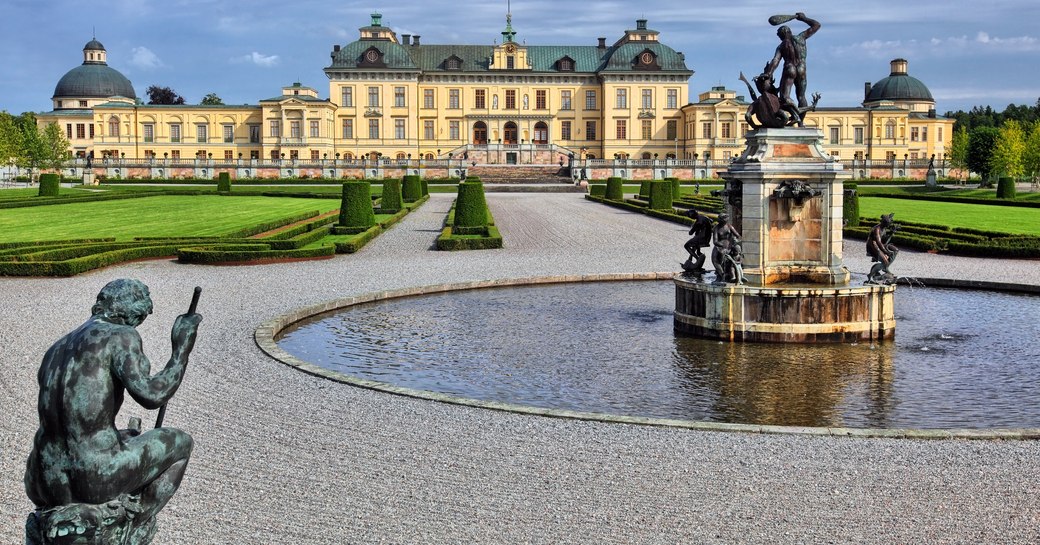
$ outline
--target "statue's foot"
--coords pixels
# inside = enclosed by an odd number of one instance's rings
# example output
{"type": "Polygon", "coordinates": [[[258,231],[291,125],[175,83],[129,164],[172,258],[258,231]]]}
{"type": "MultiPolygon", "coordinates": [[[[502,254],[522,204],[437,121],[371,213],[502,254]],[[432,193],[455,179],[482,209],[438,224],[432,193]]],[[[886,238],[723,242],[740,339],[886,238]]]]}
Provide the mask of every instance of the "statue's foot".
{"type": "Polygon", "coordinates": [[[131,532],[127,541],[127,543],[135,545],[149,545],[151,542],[156,532],[156,522],[154,518],[152,518],[135,527],[131,532]]]}

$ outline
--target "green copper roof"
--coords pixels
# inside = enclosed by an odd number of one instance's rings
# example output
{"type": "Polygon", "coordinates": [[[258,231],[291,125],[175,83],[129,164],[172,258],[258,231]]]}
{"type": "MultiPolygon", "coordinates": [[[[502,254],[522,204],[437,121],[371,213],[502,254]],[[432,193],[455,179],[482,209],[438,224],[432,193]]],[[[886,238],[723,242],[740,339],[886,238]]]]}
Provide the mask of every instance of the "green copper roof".
{"type": "Polygon", "coordinates": [[[56,99],[67,97],[72,98],[105,98],[113,96],[122,96],[130,98],[137,98],[132,84],[123,74],[105,64],[83,64],[67,72],[57,83],[53,96],[56,99]]]}
{"type": "Polygon", "coordinates": [[[928,88],[918,79],[904,73],[902,74],[893,74],[879,81],[872,86],[864,102],[871,102],[885,100],[910,100],[935,102],[928,88]]]}

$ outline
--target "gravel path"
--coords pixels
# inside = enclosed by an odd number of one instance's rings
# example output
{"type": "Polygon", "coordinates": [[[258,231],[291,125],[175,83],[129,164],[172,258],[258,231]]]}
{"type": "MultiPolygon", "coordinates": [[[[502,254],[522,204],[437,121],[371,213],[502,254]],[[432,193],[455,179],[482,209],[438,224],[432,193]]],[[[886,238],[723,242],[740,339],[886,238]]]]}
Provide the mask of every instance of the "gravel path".
{"type": "MultiPolygon", "coordinates": [[[[540,275],[678,270],[686,234],[682,227],[592,203],[575,194],[487,194],[489,204],[506,241],[504,250],[448,253],[430,251],[452,196],[435,194],[424,206],[355,255],[314,262],[234,267],[187,266],[165,261],[138,262],[66,279],[0,279],[0,346],[4,347],[0,374],[0,543],[18,543],[29,506],[20,481],[35,425],[35,372],[45,348],[84,320],[101,285],[120,276],[139,278],[151,287],[157,312],[139,328],[157,367],[168,357],[169,326],[188,303],[193,285],[205,288],[199,310],[205,317],[186,381],[170,405],[166,423],[191,432],[197,444],[183,486],[161,516],[157,544],[526,543],[1038,543],[1040,534],[1040,441],[921,441],[705,432],[531,417],[387,395],[310,377],[263,356],[251,339],[258,323],[296,307],[357,293],[447,282],[540,275]]],[[[902,275],[959,277],[1040,284],[1037,262],[973,260],[904,252],[893,269],[902,275]]],[[[868,268],[858,240],[849,242],[849,267],[861,273],[868,268]]],[[[154,418],[128,401],[119,422],[133,415],[154,418]]]]}

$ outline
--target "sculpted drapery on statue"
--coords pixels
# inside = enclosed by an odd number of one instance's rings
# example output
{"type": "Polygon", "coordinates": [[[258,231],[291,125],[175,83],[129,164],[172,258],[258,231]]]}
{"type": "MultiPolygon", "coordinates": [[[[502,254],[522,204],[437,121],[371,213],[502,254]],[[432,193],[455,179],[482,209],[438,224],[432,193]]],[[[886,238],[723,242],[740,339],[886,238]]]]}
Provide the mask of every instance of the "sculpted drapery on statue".
{"type": "Polygon", "coordinates": [[[172,354],[164,369],[153,376],[136,327],[153,311],[148,288],[137,280],[120,279],[107,284],[99,294],[90,319],[47,349],[38,376],[39,388],[38,411],[40,421],[25,473],[26,493],[37,509],[30,515],[26,526],[27,544],[65,543],[124,543],[140,545],[149,543],[155,531],[155,515],[167,504],[181,482],[194,443],[185,431],[163,426],[140,434],[140,429],[117,429],[115,419],[127,393],[145,409],[155,409],[165,404],[180,387],[201,318],[193,309],[177,318],[172,329],[172,354]]]}

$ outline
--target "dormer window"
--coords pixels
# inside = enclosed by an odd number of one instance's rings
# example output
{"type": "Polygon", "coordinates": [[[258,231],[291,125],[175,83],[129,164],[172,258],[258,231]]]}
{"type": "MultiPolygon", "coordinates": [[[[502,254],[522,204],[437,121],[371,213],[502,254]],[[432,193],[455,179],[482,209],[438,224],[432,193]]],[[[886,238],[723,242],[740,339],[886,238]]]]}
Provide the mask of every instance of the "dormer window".
{"type": "Polygon", "coordinates": [[[574,60],[568,57],[564,57],[557,61],[557,70],[562,71],[573,72],[575,69],[575,65],[574,60]]]}
{"type": "Polygon", "coordinates": [[[633,63],[633,68],[637,70],[660,70],[661,68],[658,63],[656,53],[649,49],[646,49],[636,57],[633,63]]]}
{"type": "Polygon", "coordinates": [[[461,70],[462,60],[458,57],[453,55],[444,61],[444,68],[447,70],[461,70]]]}
{"type": "Polygon", "coordinates": [[[382,51],[375,47],[371,47],[362,53],[360,60],[358,62],[358,67],[370,67],[385,68],[384,56],[382,51]]]}

